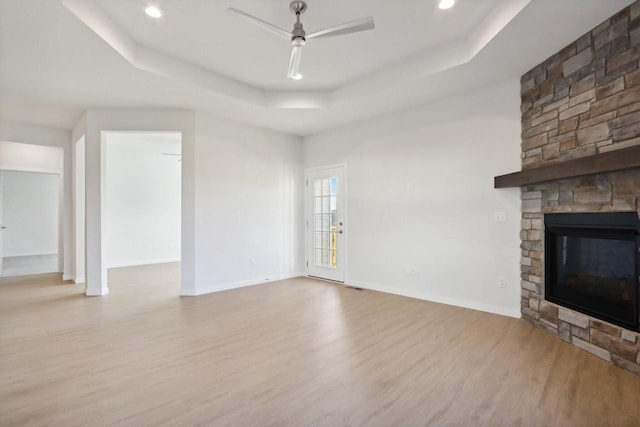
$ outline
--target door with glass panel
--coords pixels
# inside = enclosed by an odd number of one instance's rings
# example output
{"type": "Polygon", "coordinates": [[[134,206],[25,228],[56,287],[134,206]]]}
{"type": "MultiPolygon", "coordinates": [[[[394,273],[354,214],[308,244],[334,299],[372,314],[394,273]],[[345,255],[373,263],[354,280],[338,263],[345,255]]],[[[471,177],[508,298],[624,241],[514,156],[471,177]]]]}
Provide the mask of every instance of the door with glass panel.
{"type": "Polygon", "coordinates": [[[344,282],[345,272],[345,260],[344,245],[345,241],[344,210],[344,166],[317,168],[306,170],[306,198],[307,202],[306,227],[307,243],[306,258],[307,275],[335,281],[344,282]]]}

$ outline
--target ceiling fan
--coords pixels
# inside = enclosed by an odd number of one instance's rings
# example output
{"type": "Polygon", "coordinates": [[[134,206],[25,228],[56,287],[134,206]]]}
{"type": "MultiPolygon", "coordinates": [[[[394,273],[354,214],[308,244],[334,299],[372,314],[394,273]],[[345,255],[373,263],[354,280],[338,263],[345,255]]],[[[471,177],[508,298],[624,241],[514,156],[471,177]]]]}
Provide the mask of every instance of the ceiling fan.
{"type": "Polygon", "coordinates": [[[318,38],[330,37],[374,29],[374,20],[371,16],[333,26],[308,34],[303,30],[303,25],[300,21],[300,15],[304,13],[307,9],[307,4],[303,1],[292,1],[290,4],[290,9],[296,16],[296,20],[292,31],[288,31],[244,12],[234,8],[227,9],[227,12],[235,14],[264,29],[289,40],[293,46],[287,76],[287,78],[298,80],[303,77],[299,72],[303,45],[304,47],[307,40],[318,38]]]}

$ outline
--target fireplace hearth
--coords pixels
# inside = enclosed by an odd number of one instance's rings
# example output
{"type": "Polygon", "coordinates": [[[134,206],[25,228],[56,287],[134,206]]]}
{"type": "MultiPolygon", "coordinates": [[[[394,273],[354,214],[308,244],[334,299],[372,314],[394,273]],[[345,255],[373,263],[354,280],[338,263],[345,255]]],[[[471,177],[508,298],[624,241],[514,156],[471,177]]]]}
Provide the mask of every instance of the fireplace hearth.
{"type": "Polygon", "coordinates": [[[639,331],[640,321],[640,251],[640,220],[635,212],[618,213],[570,213],[545,215],[545,296],[546,300],[634,331],[639,331]]]}

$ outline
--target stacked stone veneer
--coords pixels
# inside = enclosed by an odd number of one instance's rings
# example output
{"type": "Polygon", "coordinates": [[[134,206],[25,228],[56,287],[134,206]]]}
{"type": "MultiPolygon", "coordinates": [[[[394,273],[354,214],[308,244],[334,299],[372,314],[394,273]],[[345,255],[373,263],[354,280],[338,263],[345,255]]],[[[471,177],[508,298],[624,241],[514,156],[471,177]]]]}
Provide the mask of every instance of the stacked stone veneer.
{"type": "MultiPolygon", "coordinates": [[[[640,144],[640,0],[626,8],[525,74],[521,79],[522,113],[522,168],[527,169],[628,147],[640,144]]],[[[544,296],[544,213],[635,211],[640,215],[640,169],[625,171],[580,177],[522,187],[521,269],[522,287],[521,310],[523,319],[556,336],[640,376],[640,334],[545,301],[544,296]]]]}

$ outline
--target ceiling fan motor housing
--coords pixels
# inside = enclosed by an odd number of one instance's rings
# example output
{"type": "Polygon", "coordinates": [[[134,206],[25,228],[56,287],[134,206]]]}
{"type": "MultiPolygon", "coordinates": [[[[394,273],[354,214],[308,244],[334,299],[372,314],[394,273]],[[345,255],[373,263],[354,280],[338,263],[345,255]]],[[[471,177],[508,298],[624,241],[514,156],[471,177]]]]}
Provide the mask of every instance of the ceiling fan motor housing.
{"type": "Polygon", "coordinates": [[[292,12],[293,13],[297,15],[304,13],[306,11],[307,7],[306,3],[303,1],[292,1],[290,4],[290,8],[292,12]]]}
{"type": "Polygon", "coordinates": [[[305,32],[301,23],[298,22],[294,24],[294,28],[292,32],[292,42],[293,44],[304,45],[305,43],[305,32]]]}
{"type": "Polygon", "coordinates": [[[306,41],[305,36],[305,32],[302,24],[300,21],[300,15],[306,11],[307,7],[306,3],[302,1],[294,1],[290,3],[290,7],[291,11],[295,14],[297,19],[292,32],[292,44],[295,46],[304,46],[306,41]]]}

